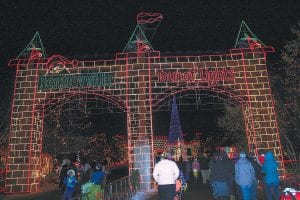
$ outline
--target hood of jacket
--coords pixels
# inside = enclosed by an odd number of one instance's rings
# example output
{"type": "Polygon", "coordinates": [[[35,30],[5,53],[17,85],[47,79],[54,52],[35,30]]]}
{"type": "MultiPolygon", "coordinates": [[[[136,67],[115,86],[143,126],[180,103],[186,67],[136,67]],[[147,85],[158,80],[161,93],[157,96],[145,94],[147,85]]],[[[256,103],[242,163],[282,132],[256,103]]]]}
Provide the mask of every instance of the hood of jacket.
{"type": "Polygon", "coordinates": [[[278,166],[278,164],[274,156],[273,152],[270,151],[266,153],[265,156],[265,162],[266,164],[275,168],[279,167],[278,166]]]}

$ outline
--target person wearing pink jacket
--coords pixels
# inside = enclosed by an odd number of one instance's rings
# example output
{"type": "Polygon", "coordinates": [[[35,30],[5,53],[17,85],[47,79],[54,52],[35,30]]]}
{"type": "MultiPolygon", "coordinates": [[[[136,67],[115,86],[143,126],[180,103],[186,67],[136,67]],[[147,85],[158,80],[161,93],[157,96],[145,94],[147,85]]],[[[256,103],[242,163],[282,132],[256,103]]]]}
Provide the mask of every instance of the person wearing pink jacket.
{"type": "Polygon", "coordinates": [[[200,167],[200,165],[197,158],[196,157],[193,161],[192,165],[192,169],[195,182],[199,181],[198,180],[198,178],[200,167]]]}

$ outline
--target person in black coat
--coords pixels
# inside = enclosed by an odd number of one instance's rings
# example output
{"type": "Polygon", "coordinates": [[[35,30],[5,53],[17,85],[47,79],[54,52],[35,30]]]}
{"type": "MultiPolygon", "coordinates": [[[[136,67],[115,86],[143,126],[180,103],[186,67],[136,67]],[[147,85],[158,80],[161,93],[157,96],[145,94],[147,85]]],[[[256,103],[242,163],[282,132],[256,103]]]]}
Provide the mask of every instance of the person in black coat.
{"type": "Polygon", "coordinates": [[[210,159],[206,156],[207,155],[203,153],[200,157],[199,159],[200,169],[202,177],[202,183],[206,185],[209,180],[210,174],[209,163],[210,159]]]}
{"type": "Polygon", "coordinates": [[[230,190],[231,185],[229,183],[230,181],[233,177],[233,168],[230,160],[226,159],[226,155],[221,153],[218,157],[215,157],[215,161],[213,165],[212,164],[211,177],[211,181],[213,190],[213,194],[214,198],[216,198],[229,199],[231,191],[230,190]]]}
{"type": "Polygon", "coordinates": [[[254,169],[255,173],[255,177],[257,181],[257,182],[254,183],[251,190],[251,194],[254,200],[255,198],[256,200],[257,190],[257,185],[260,183],[262,183],[263,175],[262,171],[262,167],[260,165],[257,161],[254,154],[252,153],[251,152],[248,156],[248,159],[251,163],[254,169]]]}
{"type": "Polygon", "coordinates": [[[62,189],[62,193],[63,192],[65,191],[65,187],[64,180],[66,176],[67,178],[67,173],[70,169],[70,165],[69,167],[70,161],[68,159],[64,159],[63,161],[61,170],[59,176],[59,180],[60,180],[59,184],[59,188],[62,189]]]}

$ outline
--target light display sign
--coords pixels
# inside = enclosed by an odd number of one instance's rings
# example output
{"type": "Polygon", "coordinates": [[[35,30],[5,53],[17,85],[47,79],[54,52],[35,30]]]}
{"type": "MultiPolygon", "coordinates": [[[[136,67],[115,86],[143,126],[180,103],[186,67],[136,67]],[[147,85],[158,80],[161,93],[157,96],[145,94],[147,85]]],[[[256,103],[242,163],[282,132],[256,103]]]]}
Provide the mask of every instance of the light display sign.
{"type": "Polygon", "coordinates": [[[40,76],[38,82],[38,89],[43,91],[50,90],[54,90],[72,88],[94,87],[101,87],[110,85],[113,81],[113,74],[111,73],[89,73],[85,74],[77,74],[73,75],[69,74],[59,74],[40,76]]]}
{"type": "Polygon", "coordinates": [[[207,82],[209,86],[210,85],[215,85],[222,81],[229,82],[233,82],[235,77],[233,69],[228,69],[224,67],[225,68],[216,69],[212,70],[206,69],[200,69],[197,71],[192,70],[190,71],[185,72],[171,71],[165,71],[161,70],[157,72],[159,82],[207,82]]]}

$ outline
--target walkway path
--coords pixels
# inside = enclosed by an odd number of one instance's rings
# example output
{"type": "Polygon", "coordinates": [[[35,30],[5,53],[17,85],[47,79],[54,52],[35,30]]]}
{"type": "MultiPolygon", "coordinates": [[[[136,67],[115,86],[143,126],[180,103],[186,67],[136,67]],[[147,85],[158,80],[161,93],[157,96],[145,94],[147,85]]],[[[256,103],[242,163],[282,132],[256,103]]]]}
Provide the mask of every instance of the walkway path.
{"type": "MultiPolygon", "coordinates": [[[[7,195],[5,199],[10,200],[60,200],[62,195],[62,193],[57,189],[57,185],[55,184],[50,184],[43,186],[40,192],[28,194],[23,194],[7,195]]],[[[210,200],[214,199],[211,197],[211,193],[208,186],[207,185],[197,184],[190,184],[187,191],[183,194],[185,200],[194,200],[196,196],[197,197],[201,197],[201,199],[210,200]]],[[[143,194],[139,196],[143,198],[144,199],[136,198],[139,200],[157,200],[158,196],[157,192],[153,191],[152,192],[148,192],[143,194]]]]}
{"type": "MultiPolygon", "coordinates": [[[[188,188],[183,194],[182,199],[185,200],[195,200],[199,199],[204,200],[213,200],[212,192],[210,186],[202,184],[203,183],[193,183],[189,184],[188,188]]],[[[158,196],[157,192],[147,192],[149,193],[145,194],[143,200],[158,200],[158,196]]],[[[264,200],[264,197],[263,192],[260,188],[257,192],[257,200],[264,200]]],[[[241,200],[239,199],[235,198],[237,199],[235,200],[241,200]]]]}
{"type": "MultiPolygon", "coordinates": [[[[57,185],[53,184],[48,184],[50,185],[45,185],[40,192],[36,193],[26,194],[22,194],[8,195],[3,199],[8,200],[60,200],[62,196],[62,193],[57,189],[57,185]]],[[[198,183],[191,183],[193,184],[189,184],[187,191],[186,190],[183,194],[183,198],[181,199],[188,200],[202,199],[205,200],[213,200],[212,193],[209,186],[198,183]]],[[[134,200],[158,200],[158,195],[156,191],[149,191],[151,192],[141,193],[141,192],[132,199],[134,200]]],[[[264,198],[258,198],[258,200],[262,200],[264,198]]]]}
{"type": "MultiPolygon", "coordinates": [[[[183,192],[182,196],[184,200],[193,200],[198,199],[209,200],[213,200],[212,193],[208,185],[204,185],[199,183],[191,183],[193,184],[189,184],[188,189],[184,192],[183,192]]],[[[145,197],[144,200],[157,200],[158,198],[158,196],[157,192],[150,192],[143,197],[145,197]]]]}
{"type": "Polygon", "coordinates": [[[62,192],[58,189],[58,185],[56,184],[46,184],[42,187],[40,192],[25,194],[13,194],[6,195],[6,196],[5,200],[60,200],[62,196],[62,192]]]}

